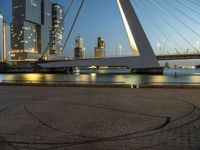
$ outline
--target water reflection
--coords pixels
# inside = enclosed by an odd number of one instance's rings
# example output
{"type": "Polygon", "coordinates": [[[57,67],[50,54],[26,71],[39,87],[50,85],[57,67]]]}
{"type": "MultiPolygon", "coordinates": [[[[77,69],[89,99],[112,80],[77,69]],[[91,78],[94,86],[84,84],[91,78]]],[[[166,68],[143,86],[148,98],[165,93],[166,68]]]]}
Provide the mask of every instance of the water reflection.
{"type": "Polygon", "coordinates": [[[20,77],[24,80],[30,80],[37,81],[42,79],[44,77],[40,74],[22,74],[22,77],[20,77]]]}
{"type": "Polygon", "coordinates": [[[23,74],[0,74],[0,81],[5,80],[22,80],[43,81],[52,81],[83,82],[89,83],[94,82],[100,82],[104,83],[109,82],[121,83],[122,82],[130,84],[137,84],[153,82],[187,82],[200,83],[200,70],[175,70],[171,69],[165,71],[164,75],[144,75],[130,74],[127,72],[123,71],[113,72],[109,70],[110,71],[103,70],[98,72],[97,70],[96,72],[88,71],[79,73],[69,74],[41,74],[37,73],[23,74]],[[174,72],[177,72],[177,78],[173,77],[174,72]]]}

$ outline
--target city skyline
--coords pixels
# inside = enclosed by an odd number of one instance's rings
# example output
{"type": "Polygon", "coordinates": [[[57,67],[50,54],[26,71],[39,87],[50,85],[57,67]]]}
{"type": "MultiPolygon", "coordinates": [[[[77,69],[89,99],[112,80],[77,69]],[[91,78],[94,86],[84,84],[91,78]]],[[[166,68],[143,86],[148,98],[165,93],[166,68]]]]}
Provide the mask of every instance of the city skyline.
{"type": "MultiPolygon", "coordinates": [[[[73,56],[73,49],[74,41],[75,37],[79,34],[84,37],[85,41],[86,53],[87,57],[93,56],[93,50],[96,44],[96,39],[99,35],[104,38],[107,44],[107,48],[106,49],[108,56],[115,56],[117,53],[119,56],[119,50],[121,47],[123,55],[131,55],[131,51],[122,21],[119,14],[115,0],[109,1],[102,0],[98,1],[87,0],[84,5],[83,9],[79,17],[75,27],[65,51],[65,56],[73,56]]],[[[145,15],[142,14],[149,10],[153,9],[156,11],[150,12],[149,15],[156,15],[157,12],[161,10],[155,10],[156,6],[153,2],[150,6],[151,0],[147,1],[148,2],[143,1],[137,2],[139,1],[132,0],[136,11],[141,22],[155,52],[161,51],[165,46],[165,54],[168,50],[169,53],[177,53],[173,48],[177,48],[180,52],[185,53],[189,48],[188,52],[192,52],[196,50],[190,50],[194,48],[198,49],[199,47],[198,42],[200,38],[195,36],[184,26],[179,29],[183,31],[182,32],[189,40],[193,47],[183,40],[178,34],[173,33],[172,29],[163,22],[161,18],[158,22],[161,29],[166,33],[171,31],[171,33],[168,33],[170,40],[170,36],[171,36],[178,41],[169,42],[157,28],[156,30],[156,25],[152,25],[152,23],[147,14],[145,15]],[[141,7],[142,3],[145,6],[146,10],[145,12],[141,7]]],[[[10,13],[2,8],[2,6],[10,7],[10,0],[6,1],[0,0],[0,10],[4,15],[7,22],[11,21],[10,17],[10,13]]],[[[76,8],[80,5],[80,1],[76,1],[73,7],[73,11],[69,15],[65,22],[67,22],[65,26],[66,30],[64,36],[66,36],[66,32],[68,32],[70,26],[69,22],[73,22],[71,21],[74,20],[69,18],[73,16],[72,14],[79,8],[76,8]]],[[[56,2],[66,7],[69,5],[69,1],[57,0],[52,0],[52,2],[56,2]]],[[[190,21],[189,25],[193,27],[195,30],[200,31],[200,27],[190,21]]],[[[170,22],[174,21],[173,16],[167,15],[163,9],[161,14],[166,17],[171,18],[170,22]]],[[[177,1],[173,0],[172,2],[174,6],[178,6],[177,1]]],[[[198,6],[192,5],[192,3],[188,6],[198,8],[198,6]]],[[[183,16],[183,20],[188,23],[187,18],[183,16]]],[[[191,16],[196,19],[196,16],[190,12],[191,16]]],[[[185,4],[189,4],[188,0],[184,0],[185,4]]],[[[160,0],[160,4],[163,5],[164,1],[160,0]]],[[[175,11],[174,11],[177,16],[181,14],[175,11]]],[[[173,6],[168,9],[173,10],[173,6]]],[[[179,24],[174,24],[178,28],[179,24]]],[[[197,1],[193,0],[195,3],[197,1]]],[[[183,10],[187,10],[186,8],[183,10]]]]}

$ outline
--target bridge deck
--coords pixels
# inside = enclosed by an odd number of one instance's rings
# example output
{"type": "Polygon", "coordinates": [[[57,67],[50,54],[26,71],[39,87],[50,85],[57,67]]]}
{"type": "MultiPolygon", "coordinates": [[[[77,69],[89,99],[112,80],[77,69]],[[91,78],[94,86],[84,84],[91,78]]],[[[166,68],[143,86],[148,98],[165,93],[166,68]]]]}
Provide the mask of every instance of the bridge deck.
{"type": "Polygon", "coordinates": [[[200,54],[182,54],[180,55],[162,55],[156,56],[157,58],[157,60],[175,60],[190,59],[200,59],[200,54]]]}

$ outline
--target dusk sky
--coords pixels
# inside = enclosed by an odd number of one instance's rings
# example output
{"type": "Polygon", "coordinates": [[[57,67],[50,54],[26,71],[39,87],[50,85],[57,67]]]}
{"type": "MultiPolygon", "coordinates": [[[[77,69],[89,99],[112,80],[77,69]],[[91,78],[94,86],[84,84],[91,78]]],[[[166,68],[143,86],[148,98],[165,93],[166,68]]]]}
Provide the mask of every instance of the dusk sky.
{"type": "MultiPolygon", "coordinates": [[[[135,9],[154,50],[157,54],[162,49],[167,53],[176,53],[175,48],[182,53],[187,51],[192,53],[200,48],[199,42],[200,40],[200,0],[132,0],[132,3],[135,9]]],[[[85,40],[86,54],[87,58],[93,56],[94,47],[96,46],[97,37],[100,36],[104,38],[106,42],[106,50],[107,56],[116,56],[116,53],[120,54],[119,49],[119,45],[122,45],[122,55],[126,56],[131,54],[131,52],[126,34],[119,12],[116,2],[116,0],[86,0],[82,10],[72,34],[69,42],[65,50],[65,55],[69,56],[73,56],[73,50],[74,40],[77,35],[83,36],[85,40]]],[[[11,7],[12,5],[12,0],[0,0],[0,10],[4,15],[8,23],[12,22],[11,21],[12,11],[11,7]]],[[[81,0],[76,0],[70,13],[65,21],[65,36],[69,30],[69,29],[80,4],[81,0]]],[[[51,1],[56,2],[66,7],[69,5],[70,0],[53,0],[51,1]]]]}

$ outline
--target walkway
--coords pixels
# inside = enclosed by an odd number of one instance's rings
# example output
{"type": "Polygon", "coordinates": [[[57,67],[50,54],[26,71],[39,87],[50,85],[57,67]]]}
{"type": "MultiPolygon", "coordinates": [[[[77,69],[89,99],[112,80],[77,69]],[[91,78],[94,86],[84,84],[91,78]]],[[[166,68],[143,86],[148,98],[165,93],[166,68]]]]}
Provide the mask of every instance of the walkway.
{"type": "Polygon", "coordinates": [[[14,86],[0,86],[0,150],[67,150],[141,150],[145,149],[152,150],[200,150],[200,94],[199,89],[132,89],[110,88],[83,88],[61,87],[36,87],[14,86]]]}

